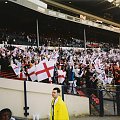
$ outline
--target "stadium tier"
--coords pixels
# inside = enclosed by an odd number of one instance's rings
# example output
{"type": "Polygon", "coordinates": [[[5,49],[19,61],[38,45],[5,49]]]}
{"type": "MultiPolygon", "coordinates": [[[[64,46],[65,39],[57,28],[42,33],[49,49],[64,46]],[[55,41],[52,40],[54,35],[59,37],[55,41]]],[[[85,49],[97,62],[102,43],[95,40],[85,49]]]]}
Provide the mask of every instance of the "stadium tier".
{"type": "Polygon", "coordinates": [[[55,46],[80,47],[84,47],[84,37],[83,32],[84,34],[84,29],[86,29],[86,36],[88,47],[93,46],[97,46],[96,43],[101,45],[102,44],[107,43],[107,42],[113,46],[118,47],[119,41],[119,34],[114,32],[109,31],[96,28],[86,24],[74,23],[76,22],[61,19],[61,18],[49,16],[33,10],[14,3],[8,1],[7,5],[5,2],[1,2],[0,6],[1,12],[0,10],[0,14],[2,17],[0,20],[0,25],[1,31],[0,35],[1,43],[5,42],[15,44],[38,45],[37,44],[37,36],[36,27],[37,27],[36,22],[37,18],[39,22],[39,38],[40,45],[46,44],[45,45],[55,46]],[[94,45],[88,45],[92,43],[94,45]]]}

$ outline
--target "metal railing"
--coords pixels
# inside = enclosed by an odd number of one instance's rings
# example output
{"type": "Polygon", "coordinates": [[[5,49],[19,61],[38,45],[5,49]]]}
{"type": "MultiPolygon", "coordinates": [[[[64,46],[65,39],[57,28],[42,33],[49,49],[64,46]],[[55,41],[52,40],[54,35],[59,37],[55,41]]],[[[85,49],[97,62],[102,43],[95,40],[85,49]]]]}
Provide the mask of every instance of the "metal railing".
{"type": "Polygon", "coordinates": [[[64,94],[68,94],[87,97],[89,98],[89,105],[90,115],[100,115],[98,116],[102,117],[106,115],[110,115],[113,116],[115,115],[120,116],[120,86],[116,86],[116,90],[114,91],[110,91],[100,88],[99,89],[87,88],[76,87],[70,86],[64,86],[63,84],[62,89],[62,96],[64,101],[64,94]],[[106,100],[106,96],[105,92],[107,93],[111,93],[115,95],[110,97],[107,94],[108,98],[106,100]],[[107,110],[106,107],[106,106],[109,106],[107,110]],[[106,101],[108,102],[105,102],[106,101]],[[112,102],[109,102],[110,101],[112,102]]]}

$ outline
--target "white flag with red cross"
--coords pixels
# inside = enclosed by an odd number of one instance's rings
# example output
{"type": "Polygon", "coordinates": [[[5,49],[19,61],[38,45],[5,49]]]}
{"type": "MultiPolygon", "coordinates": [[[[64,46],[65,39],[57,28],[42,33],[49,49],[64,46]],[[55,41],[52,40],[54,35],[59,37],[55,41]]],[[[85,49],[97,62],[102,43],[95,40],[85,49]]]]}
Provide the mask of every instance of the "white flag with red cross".
{"type": "Polygon", "coordinates": [[[11,64],[11,66],[16,75],[19,75],[20,73],[20,67],[15,64],[11,64]]]}
{"type": "Polygon", "coordinates": [[[48,78],[53,77],[54,69],[54,62],[50,61],[44,61],[43,63],[43,61],[39,63],[36,67],[36,71],[35,71],[37,76],[37,80],[40,81],[44,80],[48,78]]]}
{"type": "Polygon", "coordinates": [[[62,70],[58,70],[58,83],[62,83],[61,84],[64,82],[66,74],[67,73],[62,70]]]}
{"type": "Polygon", "coordinates": [[[37,79],[37,77],[35,72],[36,66],[35,65],[30,68],[28,70],[29,77],[30,77],[32,81],[38,80],[37,79]]]}

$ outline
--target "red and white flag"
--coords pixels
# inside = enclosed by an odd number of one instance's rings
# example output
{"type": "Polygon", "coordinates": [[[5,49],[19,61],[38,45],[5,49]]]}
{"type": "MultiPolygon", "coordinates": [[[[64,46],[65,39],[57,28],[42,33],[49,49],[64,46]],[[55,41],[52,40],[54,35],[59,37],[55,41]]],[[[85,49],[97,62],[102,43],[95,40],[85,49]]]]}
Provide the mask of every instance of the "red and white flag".
{"type": "Polygon", "coordinates": [[[19,67],[15,64],[11,64],[11,66],[16,75],[19,75],[20,73],[20,67],[19,67]]]}
{"type": "Polygon", "coordinates": [[[28,70],[29,77],[30,77],[32,81],[38,80],[37,79],[37,77],[35,72],[36,66],[35,65],[33,66],[29,69],[28,70]]]}
{"type": "Polygon", "coordinates": [[[67,73],[62,71],[64,70],[58,70],[58,83],[63,83],[65,79],[66,74],[67,73]]]}
{"type": "Polygon", "coordinates": [[[48,78],[53,77],[54,67],[54,62],[48,61],[46,61],[42,62],[44,61],[40,62],[36,67],[36,70],[37,80],[40,81],[44,80],[48,78]]]}

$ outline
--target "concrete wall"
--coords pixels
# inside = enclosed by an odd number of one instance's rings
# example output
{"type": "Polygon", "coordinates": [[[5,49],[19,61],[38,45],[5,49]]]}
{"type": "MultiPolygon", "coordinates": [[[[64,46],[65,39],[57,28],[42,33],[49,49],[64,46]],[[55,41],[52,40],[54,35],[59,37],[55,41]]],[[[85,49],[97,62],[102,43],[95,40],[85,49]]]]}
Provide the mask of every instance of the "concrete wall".
{"type": "MultiPolygon", "coordinates": [[[[59,87],[61,90],[61,86],[50,84],[34,82],[31,82],[27,81],[27,96],[29,111],[28,109],[29,114],[28,118],[32,118],[33,114],[39,114],[40,116],[40,118],[47,118],[49,115],[50,105],[52,97],[51,96],[51,92],[54,87],[59,87]]],[[[13,113],[13,116],[22,117],[24,117],[24,109],[23,111],[24,103],[24,83],[23,81],[13,80],[8,79],[0,78],[0,110],[7,107],[11,109],[13,113]]],[[[75,96],[69,95],[65,95],[65,101],[67,105],[69,112],[70,116],[74,115],[89,114],[89,102],[88,98],[84,97],[75,96]]]]}
{"type": "Polygon", "coordinates": [[[89,115],[89,99],[85,97],[81,97],[72,95],[67,95],[66,93],[65,97],[65,101],[67,105],[70,116],[74,116],[85,115],[89,115]]]}

